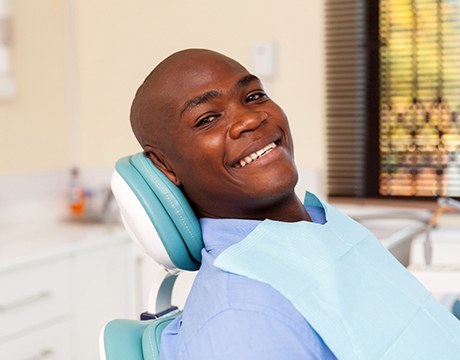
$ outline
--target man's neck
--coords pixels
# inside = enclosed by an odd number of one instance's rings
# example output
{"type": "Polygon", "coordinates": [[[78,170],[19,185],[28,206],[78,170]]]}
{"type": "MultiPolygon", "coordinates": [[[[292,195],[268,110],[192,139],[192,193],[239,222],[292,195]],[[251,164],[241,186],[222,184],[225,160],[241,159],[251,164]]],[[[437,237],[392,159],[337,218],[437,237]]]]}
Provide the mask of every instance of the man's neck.
{"type": "Polygon", "coordinates": [[[271,207],[266,210],[265,218],[273,220],[287,222],[308,221],[312,221],[308,213],[303,204],[298,197],[294,195],[287,201],[276,204],[276,206],[271,207]]]}
{"type": "Polygon", "coordinates": [[[242,219],[263,220],[268,219],[276,221],[290,222],[305,221],[312,221],[308,213],[303,204],[293,191],[286,196],[273,199],[265,199],[261,202],[248,199],[247,203],[243,204],[237,202],[229,204],[225,206],[213,204],[207,209],[214,209],[214,211],[205,211],[201,210],[196,206],[193,207],[199,217],[214,218],[227,218],[242,219]]]}
{"type": "Polygon", "coordinates": [[[280,201],[273,203],[268,206],[262,206],[258,209],[250,209],[241,212],[240,216],[235,216],[233,218],[262,220],[268,219],[276,221],[288,222],[307,221],[312,221],[308,213],[300,199],[293,193],[292,195],[280,201]]]}

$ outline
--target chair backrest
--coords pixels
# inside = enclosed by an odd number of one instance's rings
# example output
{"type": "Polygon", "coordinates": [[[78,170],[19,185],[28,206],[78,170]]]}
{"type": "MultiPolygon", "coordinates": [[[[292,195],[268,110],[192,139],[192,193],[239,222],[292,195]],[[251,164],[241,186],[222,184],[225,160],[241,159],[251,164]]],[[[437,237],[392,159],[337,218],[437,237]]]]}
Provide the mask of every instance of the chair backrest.
{"type": "MultiPolygon", "coordinates": [[[[166,274],[157,294],[156,312],[163,310],[158,307],[170,307],[171,294],[176,276],[175,270],[197,270],[201,262],[201,251],[203,247],[200,225],[190,205],[180,189],[174,184],[141,153],[119,159],[116,163],[111,182],[112,191],[119,207],[122,220],[126,229],[133,241],[137,242],[156,262],[172,272],[166,274]]],[[[101,332],[100,343],[100,355],[103,360],[120,360],[124,359],[155,360],[159,358],[159,349],[161,333],[167,325],[181,313],[177,310],[163,315],[156,319],[144,321],[118,319],[110,321],[101,332]]]]}
{"type": "Polygon", "coordinates": [[[141,245],[149,255],[160,264],[169,269],[198,270],[201,260],[201,251],[203,247],[200,225],[189,203],[179,188],[174,184],[147,158],[141,152],[134,155],[122,158],[116,164],[112,179],[112,190],[119,207],[124,225],[133,240],[141,245]]]}

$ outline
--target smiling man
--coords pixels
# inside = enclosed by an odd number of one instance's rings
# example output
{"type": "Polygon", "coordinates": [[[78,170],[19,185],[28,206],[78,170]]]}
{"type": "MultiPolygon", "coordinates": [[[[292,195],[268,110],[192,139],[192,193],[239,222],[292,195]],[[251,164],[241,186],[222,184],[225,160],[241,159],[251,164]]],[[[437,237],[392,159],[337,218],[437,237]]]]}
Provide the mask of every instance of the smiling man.
{"type": "Polygon", "coordinates": [[[280,107],[267,96],[260,81],[237,62],[221,54],[207,50],[191,49],[174,53],[155,68],[140,87],[133,102],[131,114],[132,128],[146,155],[187,197],[200,221],[204,245],[201,266],[181,315],[169,324],[161,336],[160,360],[183,360],[360,359],[460,359],[460,324],[380,243],[368,230],[328,204],[309,194],[304,205],[295,195],[294,188],[298,178],[293,156],[293,145],[287,119],[280,107]]]}
{"type": "Polygon", "coordinates": [[[182,188],[198,215],[204,217],[258,219],[273,218],[290,221],[305,219],[308,215],[292,190],[298,179],[293,159],[293,145],[286,116],[278,105],[270,99],[264,91],[260,80],[235,61],[217,53],[204,50],[186,50],[170,56],[151,73],[139,90],[133,105],[131,118],[134,131],[145,152],[171,181],[182,188]]]}
{"type": "Polygon", "coordinates": [[[271,286],[249,278],[225,272],[213,265],[215,259],[226,249],[242,240],[265,219],[293,222],[302,221],[325,222],[324,210],[317,207],[304,207],[293,191],[298,178],[293,156],[293,144],[286,116],[280,107],[265,93],[261,81],[237,62],[221,54],[208,50],[190,49],[175,53],[158,65],[149,75],[139,89],[133,102],[131,113],[132,128],[145,153],[160,170],[185,193],[200,220],[205,248],[203,252],[202,264],[181,316],[168,326],[162,335],[160,359],[198,359],[203,360],[233,359],[237,360],[278,359],[336,359],[332,353],[308,322],[287,299],[271,286]]]}

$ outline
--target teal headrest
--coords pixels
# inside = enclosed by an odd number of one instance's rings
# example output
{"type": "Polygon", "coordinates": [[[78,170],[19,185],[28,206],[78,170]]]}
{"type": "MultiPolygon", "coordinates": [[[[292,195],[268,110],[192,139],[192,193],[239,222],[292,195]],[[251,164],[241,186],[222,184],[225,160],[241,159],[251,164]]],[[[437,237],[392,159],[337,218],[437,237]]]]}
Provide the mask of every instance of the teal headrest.
{"type": "Polygon", "coordinates": [[[116,163],[114,175],[112,179],[112,189],[120,208],[125,225],[132,236],[143,246],[148,249],[157,260],[156,252],[166,251],[167,256],[172,264],[162,264],[168,267],[174,267],[186,270],[195,270],[199,268],[201,260],[201,252],[203,245],[199,222],[186,198],[180,189],[174,184],[141,152],[121,159],[116,163]],[[153,226],[161,241],[160,248],[155,248],[154,240],[142,227],[148,228],[153,226]]]}

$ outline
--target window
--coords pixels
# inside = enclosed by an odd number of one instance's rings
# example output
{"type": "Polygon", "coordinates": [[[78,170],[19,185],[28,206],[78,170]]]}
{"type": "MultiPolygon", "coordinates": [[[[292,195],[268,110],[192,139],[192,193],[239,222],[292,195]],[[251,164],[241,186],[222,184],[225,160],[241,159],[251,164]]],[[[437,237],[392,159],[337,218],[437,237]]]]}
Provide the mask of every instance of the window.
{"type": "Polygon", "coordinates": [[[362,197],[388,196],[407,197],[460,196],[460,52],[460,4],[455,0],[383,0],[372,2],[361,0],[329,0],[326,4],[326,25],[328,173],[329,194],[362,197]]]}

